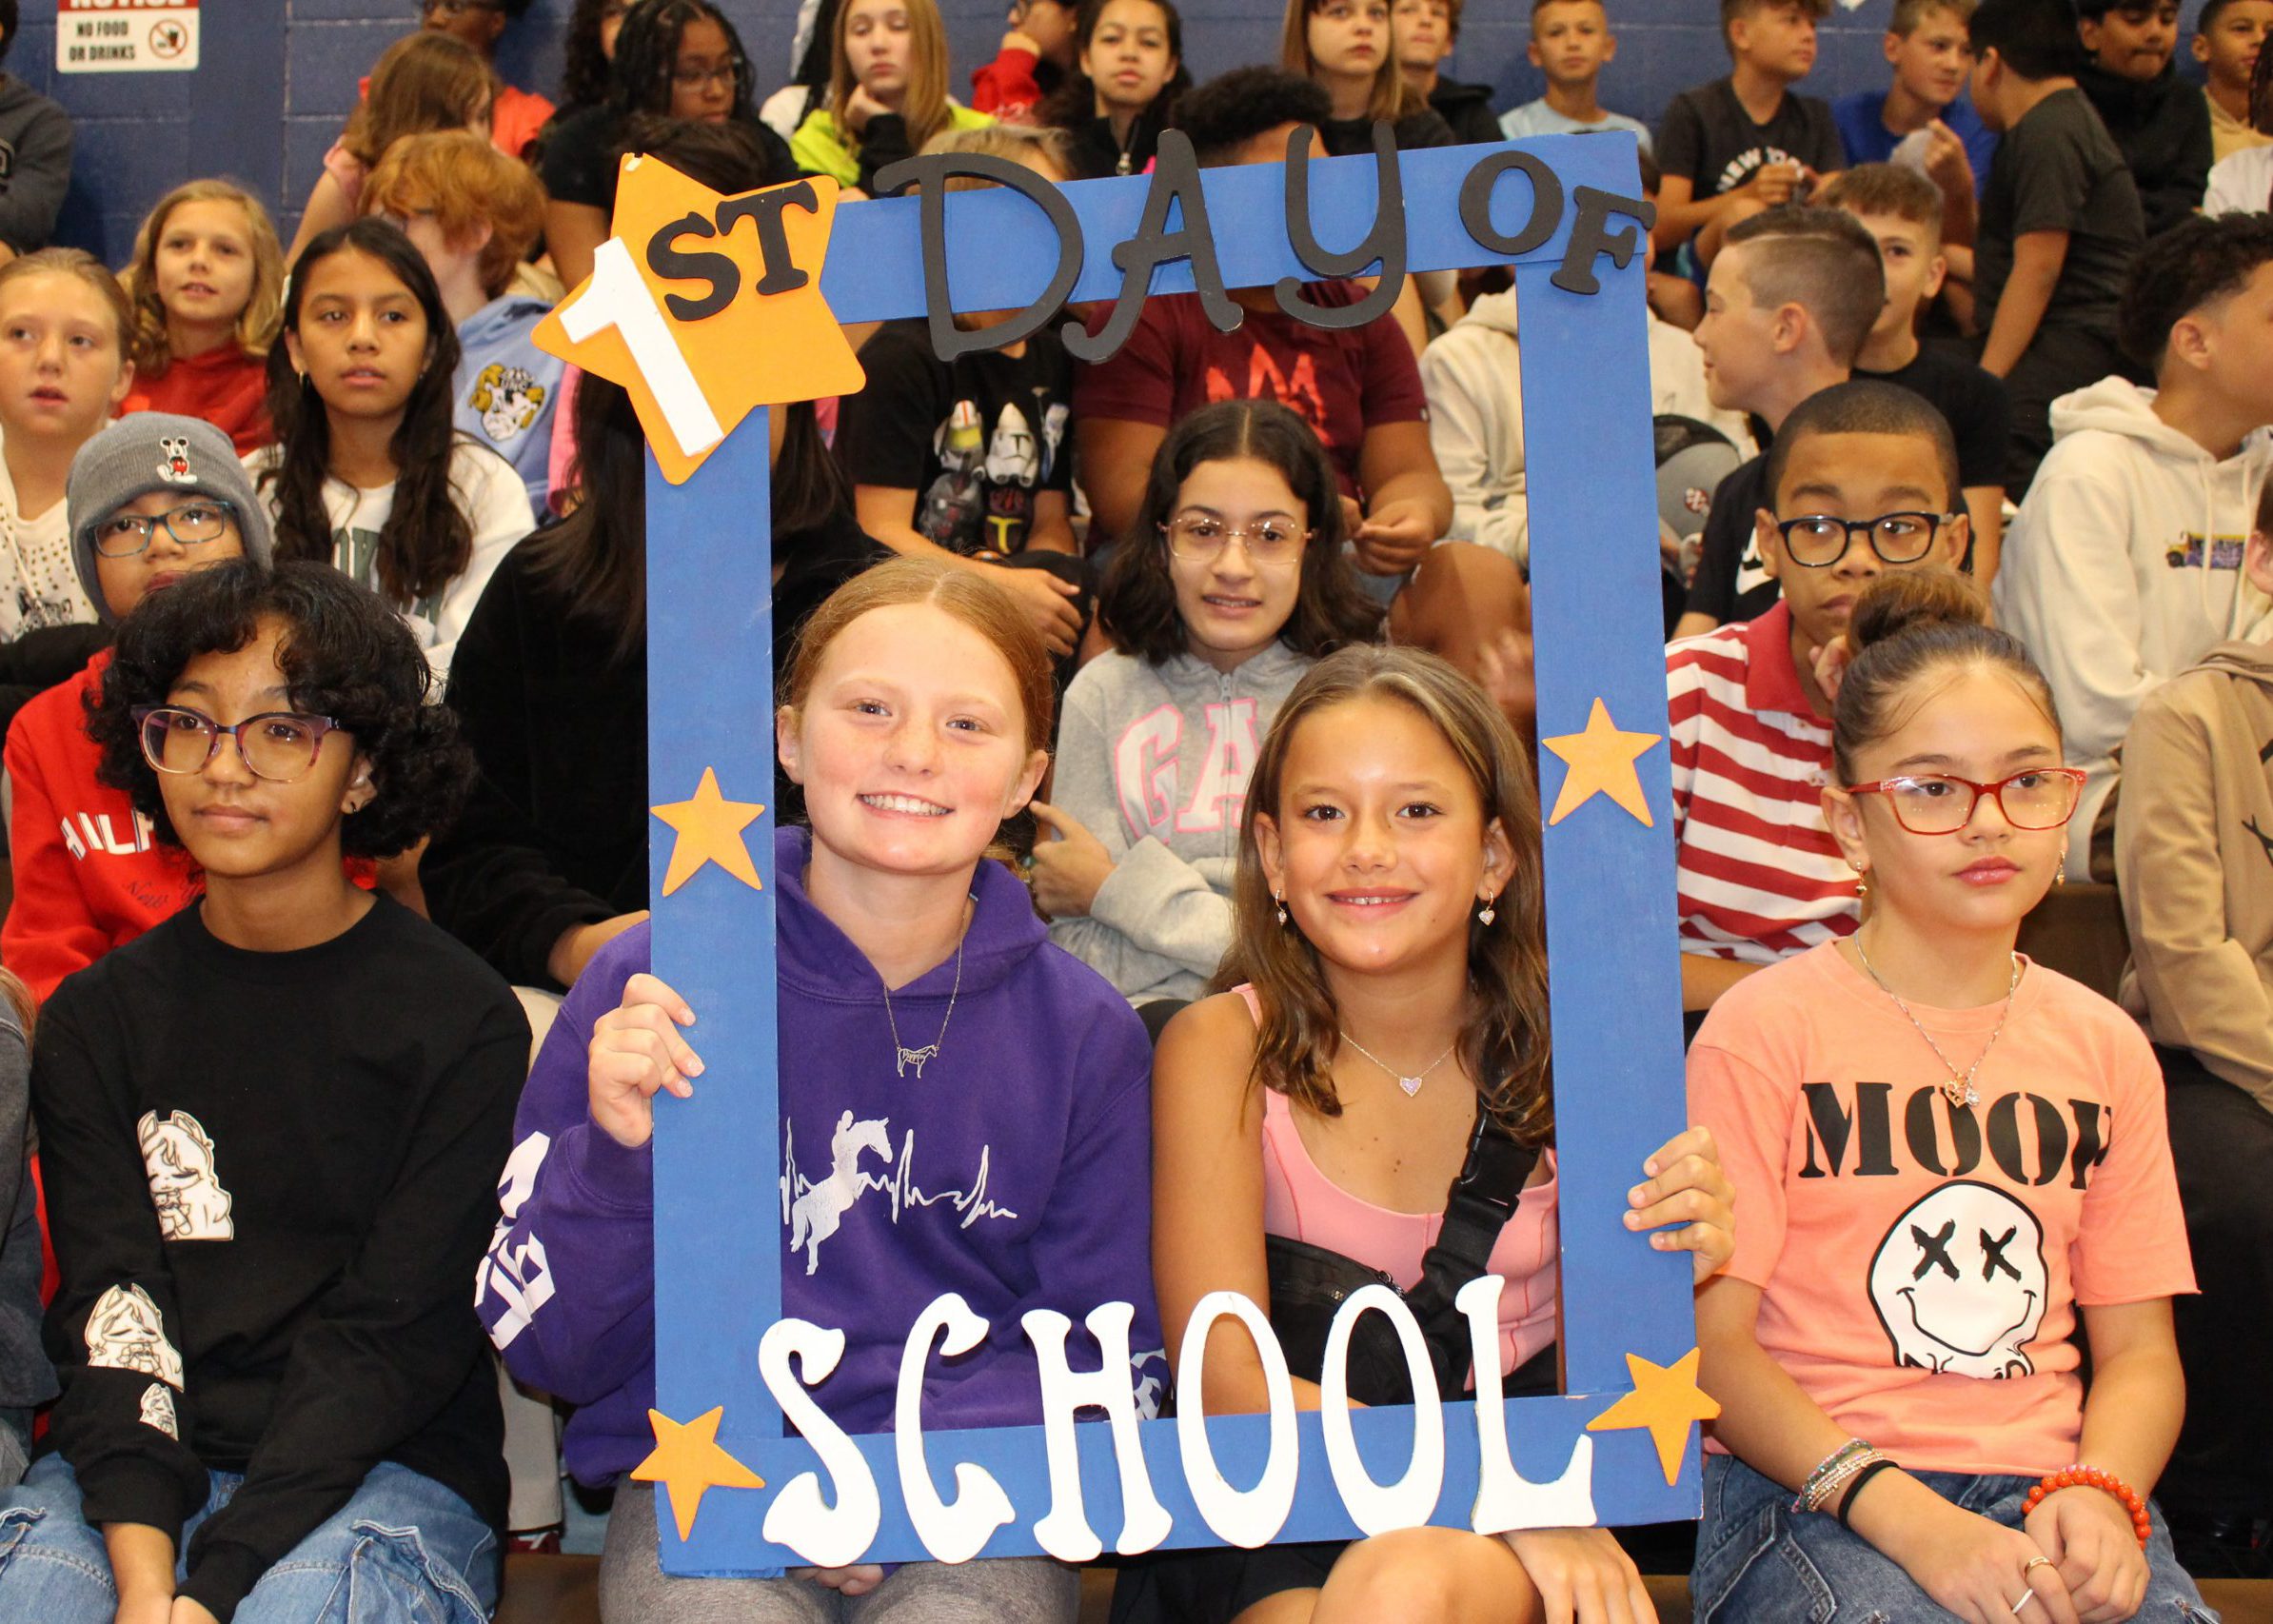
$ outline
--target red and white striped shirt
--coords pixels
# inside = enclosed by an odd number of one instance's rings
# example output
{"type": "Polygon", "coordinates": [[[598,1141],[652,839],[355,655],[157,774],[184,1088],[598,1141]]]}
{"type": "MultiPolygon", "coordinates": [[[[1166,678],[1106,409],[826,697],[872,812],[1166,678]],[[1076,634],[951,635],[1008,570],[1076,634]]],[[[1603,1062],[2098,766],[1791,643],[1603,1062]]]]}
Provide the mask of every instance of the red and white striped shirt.
{"type": "Polygon", "coordinates": [[[1855,881],[1822,819],[1819,796],[1831,769],[1831,729],[1809,705],[1791,653],[1789,611],[1781,602],[1762,617],[1669,645],[1667,656],[1681,948],[1686,952],[1764,965],[1852,932],[1859,921],[1855,881]]]}

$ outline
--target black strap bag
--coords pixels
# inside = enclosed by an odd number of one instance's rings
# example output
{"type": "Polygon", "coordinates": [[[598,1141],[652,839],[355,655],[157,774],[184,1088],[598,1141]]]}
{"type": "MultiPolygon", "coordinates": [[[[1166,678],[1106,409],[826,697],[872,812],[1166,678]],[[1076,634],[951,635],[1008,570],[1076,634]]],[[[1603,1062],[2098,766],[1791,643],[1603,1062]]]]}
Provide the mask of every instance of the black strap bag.
{"type": "MultiPolygon", "coordinates": [[[[1421,1277],[1411,1290],[1400,1293],[1421,1328],[1439,1396],[1453,1400],[1467,1396],[1473,1363],[1468,1323],[1454,1302],[1466,1283],[1489,1272],[1489,1258],[1537,1161],[1538,1150],[1516,1141],[1481,1109],[1466,1159],[1452,1184],[1439,1237],[1424,1257],[1421,1277]]],[[[1265,1237],[1270,1288],[1269,1318],[1294,1376],[1318,1380],[1332,1321],[1345,1300],[1367,1284],[1398,1289],[1391,1276],[1325,1247],[1277,1236],[1265,1237]]],[[[1385,1316],[1361,1315],[1353,1329],[1347,1362],[1349,1396],[1374,1406],[1411,1404],[1413,1398],[1409,1369],[1396,1331],[1385,1316]]],[[[1504,1392],[1552,1392],[1555,1384],[1552,1347],[1509,1376],[1504,1392]]]]}

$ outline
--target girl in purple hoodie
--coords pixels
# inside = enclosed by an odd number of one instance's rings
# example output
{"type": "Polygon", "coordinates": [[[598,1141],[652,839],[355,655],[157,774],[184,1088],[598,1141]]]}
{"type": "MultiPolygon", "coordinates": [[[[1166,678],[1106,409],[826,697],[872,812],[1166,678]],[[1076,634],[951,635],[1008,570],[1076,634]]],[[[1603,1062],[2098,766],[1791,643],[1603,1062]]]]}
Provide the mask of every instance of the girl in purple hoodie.
{"type": "MultiPolygon", "coordinates": [[[[1018,1326],[1023,1311],[1054,1307],[1077,1320],[1104,1301],[1133,1302],[1139,1395],[1165,1376],[1149,1261],[1150,1052],[1140,1022],[1109,984],[1050,941],[1017,877],[982,857],[1002,821],[1025,807],[1046,768],[1053,698],[1049,654],[1014,600],[974,574],[926,561],[896,560],[855,579],[815,612],[789,669],[779,722],[781,762],[804,790],[811,826],[776,835],[782,1169],[790,1220],[782,1227],[783,1314],[843,1329],[847,1350],[814,1396],[850,1433],[889,1429],[901,1345],[917,1313],[953,1290],[994,1328],[986,1343],[939,1368],[923,1399],[927,1429],[1031,1425],[1041,1417],[1036,1361],[1018,1326]]],[[[514,1376],[578,1405],[564,1442],[569,1470],[595,1486],[623,1476],[652,1447],[646,1411],[655,1399],[651,1150],[654,1093],[691,1094],[702,1065],[683,1035],[697,1014],[650,974],[650,932],[642,923],[604,948],[578,980],[529,1077],[502,1194],[505,1217],[483,1275],[480,1308],[514,1376]]],[[[652,1488],[620,1482],[601,1575],[606,1615],[658,1621],[722,1616],[856,1619],[898,1605],[919,1615],[1071,1621],[1079,1598],[1074,1571],[1039,1557],[794,1572],[783,1579],[662,1579],[652,1488]]]]}

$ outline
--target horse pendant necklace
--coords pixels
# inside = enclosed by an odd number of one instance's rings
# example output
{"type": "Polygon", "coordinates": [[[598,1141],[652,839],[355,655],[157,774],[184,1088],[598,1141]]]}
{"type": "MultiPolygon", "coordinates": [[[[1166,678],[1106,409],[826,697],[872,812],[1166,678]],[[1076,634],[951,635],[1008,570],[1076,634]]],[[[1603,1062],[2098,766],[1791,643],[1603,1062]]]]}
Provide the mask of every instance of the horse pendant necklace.
{"type": "Polygon", "coordinates": [[[963,942],[959,941],[956,958],[956,972],[949,1002],[939,1033],[932,1043],[913,1049],[900,1042],[889,987],[882,990],[896,1053],[897,1075],[904,1079],[912,1065],[919,1081],[925,1065],[939,1056],[959,994],[963,959],[963,942]]]}

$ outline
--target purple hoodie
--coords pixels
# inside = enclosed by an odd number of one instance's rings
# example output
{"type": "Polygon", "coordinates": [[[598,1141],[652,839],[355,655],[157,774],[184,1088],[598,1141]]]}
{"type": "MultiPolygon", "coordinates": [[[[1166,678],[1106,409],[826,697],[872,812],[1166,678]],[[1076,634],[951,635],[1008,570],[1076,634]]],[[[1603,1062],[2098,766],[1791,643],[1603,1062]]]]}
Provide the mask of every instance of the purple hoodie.
{"type": "MultiPolygon", "coordinates": [[[[979,1349],[936,1365],[924,1397],[925,1427],[941,1430],[1038,1423],[1037,1362],[1018,1322],[1027,1309],[1055,1307],[1075,1319],[1074,1367],[1095,1366],[1096,1345],[1078,1327],[1090,1307],[1118,1299],[1136,1307],[1130,1337],[1139,1380],[1167,1375],[1150,1274],[1150,1052],[1140,1021],[1106,981],[1049,941],[1023,886],[997,862],[980,863],[951,1030],[921,1080],[897,1077],[880,978],[861,953],[804,895],[809,832],[776,833],[783,1215],[829,1178],[834,1152],[849,1157],[858,1180],[835,1229],[792,1250],[789,1223],[781,1232],[784,1313],[845,1331],[848,1349],[816,1398],[850,1433],[890,1431],[901,1345],[916,1316],[942,1292],[957,1291],[994,1329],[979,1349]]],[[[638,1463],[653,1446],[646,1412],[655,1398],[651,1151],[621,1147],[588,1119],[585,1051],[595,1023],[652,957],[644,923],[608,944],[579,978],[541,1051],[522,1098],[500,1199],[505,1215],[482,1273],[478,1307],[512,1375],[578,1406],[566,1427],[564,1460],[578,1480],[599,1486],[638,1463]]],[[[931,1033],[947,1011],[952,960],[894,995],[903,1026],[931,1033]]]]}

